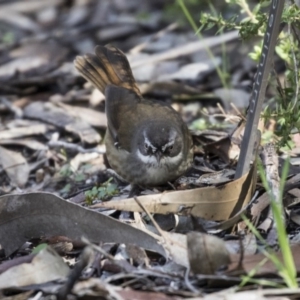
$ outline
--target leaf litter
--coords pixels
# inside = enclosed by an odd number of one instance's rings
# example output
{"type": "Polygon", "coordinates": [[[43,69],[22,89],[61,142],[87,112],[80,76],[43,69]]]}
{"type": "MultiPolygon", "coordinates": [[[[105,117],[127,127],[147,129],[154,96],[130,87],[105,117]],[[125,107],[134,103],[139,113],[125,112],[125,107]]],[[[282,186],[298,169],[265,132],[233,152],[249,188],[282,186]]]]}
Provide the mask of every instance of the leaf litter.
{"type": "MultiPolygon", "coordinates": [[[[166,0],[159,4],[128,1],[42,1],[28,0],[25,6],[22,1],[0,3],[0,24],[5,32],[0,41],[0,111],[1,116],[0,137],[1,193],[0,202],[0,241],[2,252],[0,268],[0,289],[3,297],[17,294],[24,299],[50,294],[56,295],[60,299],[89,297],[111,299],[204,299],[253,297],[260,298],[292,297],[299,294],[299,290],[256,290],[256,285],[250,281],[245,291],[237,285],[259,265],[253,278],[262,283],[275,277],[275,284],[280,287],[283,283],[275,267],[259,250],[259,242],[242,220],[242,215],[247,215],[262,233],[269,232],[273,225],[267,209],[271,199],[257,182],[255,166],[241,178],[233,179],[244,129],[242,123],[238,126],[242,114],[236,112],[247,107],[247,92],[242,88],[248,82],[252,82],[255,66],[240,50],[241,43],[235,31],[198,40],[189,29],[176,23],[166,26],[164,15],[166,0]],[[105,150],[102,145],[106,124],[103,96],[81,78],[74,70],[72,61],[77,54],[93,52],[94,45],[112,43],[127,53],[135,76],[144,97],[158,98],[172,104],[194,131],[195,153],[194,166],[190,172],[168,186],[142,190],[140,197],[127,199],[129,188],[109,168],[104,156],[105,150]],[[223,62],[219,51],[224,43],[235,44],[233,63],[240,62],[239,69],[229,68],[233,88],[225,91],[216,75],[215,64],[223,62]],[[206,45],[212,49],[216,60],[208,59],[205,50],[206,45]],[[147,11],[148,18],[137,18],[141,10],[147,11]],[[201,128],[206,123],[212,124],[214,128],[201,128]]],[[[297,238],[299,187],[299,161],[295,160],[284,189],[288,194],[286,208],[291,218],[288,222],[293,243],[292,251],[297,271],[300,269],[297,238]]]]}

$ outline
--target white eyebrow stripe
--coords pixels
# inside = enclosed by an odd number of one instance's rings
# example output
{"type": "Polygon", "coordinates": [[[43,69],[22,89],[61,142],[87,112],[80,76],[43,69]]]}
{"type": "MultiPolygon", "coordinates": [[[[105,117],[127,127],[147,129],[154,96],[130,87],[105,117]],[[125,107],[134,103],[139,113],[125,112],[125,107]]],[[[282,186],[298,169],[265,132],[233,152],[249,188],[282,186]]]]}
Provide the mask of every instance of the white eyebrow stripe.
{"type": "Polygon", "coordinates": [[[162,148],[163,153],[166,149],[167,148],[170,146],[172,146],[174,143],[175,138],[177,134],[175,130],[173,130],[170,132],[169,141],[170,142],[166,143],[162,148]]]}
{"type": "Polygon", "coordinates": [[[146,135],[146,133],[147,132],[143,131],[143,135],[145,140],[145,145],[146,143],[148,147],[152,147],[151,148],[154,153],[157,149],[157,148],[153,146],[146,135]]]}
{"type": "Polygon", "coordinates": [[[166,149],[167,148],[175,143],[173,142],[175,141],[171,141],[169,142],[163,146],[162,147],[162,148],[163,153],[166,149]]]}

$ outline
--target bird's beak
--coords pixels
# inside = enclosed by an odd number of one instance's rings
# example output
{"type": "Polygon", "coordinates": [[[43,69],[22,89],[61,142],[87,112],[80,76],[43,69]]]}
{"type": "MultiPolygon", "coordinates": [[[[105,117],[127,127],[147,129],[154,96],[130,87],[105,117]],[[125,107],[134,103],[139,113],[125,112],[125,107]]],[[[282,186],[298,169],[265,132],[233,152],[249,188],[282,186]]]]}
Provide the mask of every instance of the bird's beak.
{"type": "Polygon", "coordinates": [[[158,162],[162,161],[161,160],[163,155],[162,154],[160,151],[157,151],[155,154],[155,156],[158,162]]]}

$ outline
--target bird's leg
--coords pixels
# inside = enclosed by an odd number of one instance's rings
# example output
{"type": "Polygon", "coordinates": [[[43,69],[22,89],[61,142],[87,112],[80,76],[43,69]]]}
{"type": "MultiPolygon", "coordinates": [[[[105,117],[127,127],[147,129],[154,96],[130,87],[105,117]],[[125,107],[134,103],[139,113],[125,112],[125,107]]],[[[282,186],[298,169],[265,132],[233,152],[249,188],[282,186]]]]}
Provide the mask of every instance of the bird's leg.
{"type": "MultiPolygon", "coordinates": [[[[140,187],[138,185],[132,184],[131,187],[129,194],[127,198],[132,198],[139,195],[141,191],[140,187]]],[[[128,211],[122,211],[120,214],[119,219],[123,220],[124,221],[132,220],[133,218],[133,213],[128,211]]]]}
{"type": "Polygon", "coordinates": [[[136,196],[139,196],[142,190],[141,189],[138,185],[132,184],[131,187],[128,197],[128,198],[132,198],[136,196]]]}

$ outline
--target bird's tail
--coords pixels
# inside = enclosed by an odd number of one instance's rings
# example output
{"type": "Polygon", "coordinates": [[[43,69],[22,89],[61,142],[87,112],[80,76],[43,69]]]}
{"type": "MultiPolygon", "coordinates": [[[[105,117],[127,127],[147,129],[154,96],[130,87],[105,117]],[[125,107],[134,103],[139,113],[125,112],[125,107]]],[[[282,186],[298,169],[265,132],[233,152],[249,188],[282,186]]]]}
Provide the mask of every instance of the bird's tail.
{"type": "Polygon", "coordinates": [[[120,50],[114,47],[110,46],[97,46],[95,49],[95,54],[87,54],[83,56],[77,56],[74,62],[76,68],[81,74],[84,78],[90,82],[96,87],[103,93],[105,93],[105,89],[107,85],[111,84],[132,90],[140,96],[140,92],[138,87],[133,76],[129,63],[124,53],[120,50]]]}

